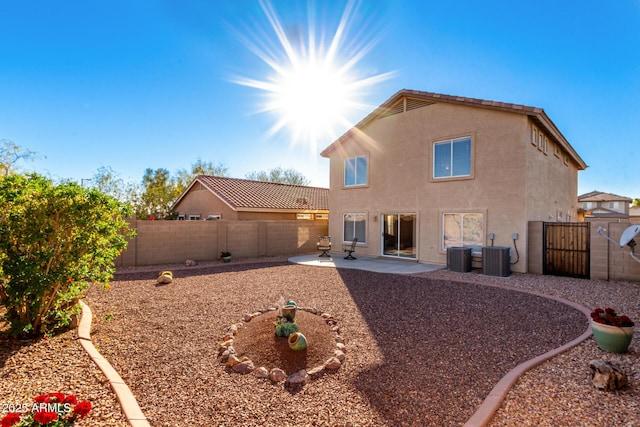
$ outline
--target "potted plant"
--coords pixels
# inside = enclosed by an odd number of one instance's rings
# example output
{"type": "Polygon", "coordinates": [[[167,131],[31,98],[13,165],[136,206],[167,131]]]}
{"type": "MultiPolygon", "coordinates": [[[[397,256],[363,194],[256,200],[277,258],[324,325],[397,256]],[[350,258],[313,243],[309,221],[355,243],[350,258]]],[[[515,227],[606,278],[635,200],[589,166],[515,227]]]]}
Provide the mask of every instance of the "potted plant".
{"type": "Polygon", "coordinates": [[[223,260],[223,262],[227,263],[231,261],[231,253],[226,251],[222,251],[221,253],[221,257],[223,260]]]}
{"type": "Polygon", "coordinates": [[[591,322],[592,331],[597,344],[602,350],[614,353],[622,353],[626,351],[632,340],[634,329],[634,323],[628,316],[622,315],[618,315],[613,308],[596,308],[591,314],[592,321],[591,322]]]}

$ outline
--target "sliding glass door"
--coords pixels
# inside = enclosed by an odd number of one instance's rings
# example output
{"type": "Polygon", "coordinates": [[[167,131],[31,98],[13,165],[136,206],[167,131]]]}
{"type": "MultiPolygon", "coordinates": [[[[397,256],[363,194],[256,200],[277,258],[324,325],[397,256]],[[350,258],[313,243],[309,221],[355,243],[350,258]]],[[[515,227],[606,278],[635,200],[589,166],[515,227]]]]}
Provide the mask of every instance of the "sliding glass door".
{"type": "Polygon", "coordinates": [[[415,214],[382,214],[382,255],[406,258],[416,258],[416,229],[417,222],[415,214]]]}

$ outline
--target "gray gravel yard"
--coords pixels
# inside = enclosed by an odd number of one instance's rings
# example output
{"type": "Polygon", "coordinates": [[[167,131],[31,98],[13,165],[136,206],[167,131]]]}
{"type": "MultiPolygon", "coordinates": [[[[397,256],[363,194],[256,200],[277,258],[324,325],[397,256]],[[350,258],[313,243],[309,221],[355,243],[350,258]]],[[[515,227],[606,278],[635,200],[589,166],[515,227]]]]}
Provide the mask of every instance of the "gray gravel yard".
{"type": "MultiPolygon", "coordinates": [[[[277,261],[261,262],[255,261],[174,269],[174,283],[155,287],[155,276],[162,267],[118,273],[108,293],[94,286],[85,299],[95,315],[92,334],[96,348],[108,359],[130,387],[152,426],[260,426],[264,425],[363,426],[461,425],[471,416],[500,378],[516,365],[576,338],[589,326],[582,312],[554,301],[508,289],[527,289],[572,300],[588,307],[612,306],[638,321],[640,317],[639,283],[594,281],[534,275],[517,275],[507,278],[439,271],[413,276],[392,275],[355,270],[307,267],[277,261]],[[228,326],[241,320],[244,314],[274,305],[280,296],[331,313],[338,319],[348,354],[343,368],[300,386],[286,386],[248,375],[231,374],[217,359],[217,343],[228,326]]],[[[638,328],[628,353],[617,356],[600,351],[592,338],[528,372],[515,384],[490,425],[640,426],[640,373],[638,328]],[[618,394],[599,392],[590,383],[589,361],[599,357],[621,364],[629,376],[630,385],[618,394]]],[[[87,382],[99,408],[88,425],[103,426],[124,425],[107,383],[96,380],[95,370],[68,333],[53,338],[60,360],[80,360],[66,368],[66,388],[79,387],[76,382],[87,382]]],[[[45,345],[39,343],[0,353],[0,392],[16,400],[44,390],[35,384],[45,372],[16,371],[15,363],[37,364],[52,357],[45,345]]],[[[54,369],[50,376],[60,376],[63,369],[54,369]]]]}

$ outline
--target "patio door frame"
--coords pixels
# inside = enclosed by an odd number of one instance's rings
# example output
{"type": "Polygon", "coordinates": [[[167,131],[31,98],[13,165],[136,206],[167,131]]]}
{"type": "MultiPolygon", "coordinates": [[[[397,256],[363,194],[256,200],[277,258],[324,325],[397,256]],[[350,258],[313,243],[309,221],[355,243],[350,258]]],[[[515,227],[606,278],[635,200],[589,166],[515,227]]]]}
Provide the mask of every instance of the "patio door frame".
{"type": "Polygon", "coordinates": [[[381,237],[380,250],[380,255],[386,257],[397,259],[414,260],[418,260],[418,250],[417,246],[418,236],[418,215],[414,212],[396,212],[394,213],[381,213],[380,216],[381,237]],[[402,256],[401,251],[401,235],[402,237],[400,216],[413,216],[413,222],[412,240],[413,256],[402,256]],[[385,240],[387,235],[385,227],[387,217],[395,217],[398,225],[397,229],[396,248],[395,247],[396,254],[385,253],[387,248],[385,248],[386,242],[385,240]]]}

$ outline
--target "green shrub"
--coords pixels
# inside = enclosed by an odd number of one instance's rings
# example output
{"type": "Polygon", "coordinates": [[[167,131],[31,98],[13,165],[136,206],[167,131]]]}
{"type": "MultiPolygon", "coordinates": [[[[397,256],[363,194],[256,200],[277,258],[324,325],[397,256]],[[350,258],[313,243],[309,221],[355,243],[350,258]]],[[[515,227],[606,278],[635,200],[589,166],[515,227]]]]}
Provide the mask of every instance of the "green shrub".
{"type": "Polygon", "coordinates": [[[300,331],[299,330],[299,326],[295,323],[287,322],[283,322],[285,323],[278,323],[275,327],[275,334],[280,337],[289,337],[292,333],[300,331]]]}
{"type": "Polygon", "coordinates": [[[51,180],[36,174],[28,175],[11,175],[0,179],[0,287],[0,304],[6,307],[5,319],[10,323],[11,335],[33,335],[47,333],[69,324],[72,315],[78,311],[77,301],[92,281],[108,288],[108,280],[113,277],[114,260],[127,246],[126,238],[134,235],[124,218],[131,215],[130,209],[113,198],[93,189],[86,189],[73,182],[54,184],[51,180]]]}

